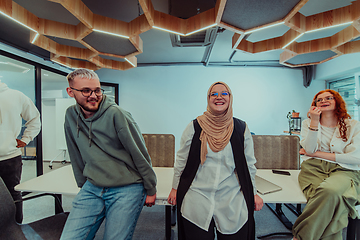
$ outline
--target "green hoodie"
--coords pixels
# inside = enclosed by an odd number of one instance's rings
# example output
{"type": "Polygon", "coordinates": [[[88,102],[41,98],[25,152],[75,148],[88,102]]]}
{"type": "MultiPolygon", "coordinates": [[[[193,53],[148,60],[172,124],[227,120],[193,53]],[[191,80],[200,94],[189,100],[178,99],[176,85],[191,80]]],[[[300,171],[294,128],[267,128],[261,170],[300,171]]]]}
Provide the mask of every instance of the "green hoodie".
{"type": "Polygon", "coordinates": [[[153,196],[156,192],[156,176],[151,165],[151,160],[146,148],[145,143],[139,128],[130,113],[121,108],[104,95],[98,110],[92,117],[85,119],[78,104],[69,107],[66,112],[65,119],[65,133],[67,145],[76,181],[78,186],[82,187],[86,180],[99,187],[114,187],[123,186],[135,183],[143,183],[148,195],[153,196]]]}

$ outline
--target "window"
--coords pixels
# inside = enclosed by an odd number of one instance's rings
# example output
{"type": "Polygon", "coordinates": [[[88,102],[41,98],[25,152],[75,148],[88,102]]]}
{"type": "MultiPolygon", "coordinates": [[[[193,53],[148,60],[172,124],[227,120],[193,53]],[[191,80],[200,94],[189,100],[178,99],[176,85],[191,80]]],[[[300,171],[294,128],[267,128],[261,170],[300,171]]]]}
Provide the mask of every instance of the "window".
{"type": "Polygon", "coordinates": [[[345,101],[347,106],[348,112],[351,116],[354,119],[359,120],[359,107],[356,103],[356,99],[358,99],[357,94],[359,94],[359,90],[356,90],[356,81],[359,81],[359,75],[354,74],[356,75],[354,75],[350,77],[339,79],[338,80],[329,82],[328,85],[329,89],[332,89],[340,93],[340,94],[343,98],[345,101]]]}

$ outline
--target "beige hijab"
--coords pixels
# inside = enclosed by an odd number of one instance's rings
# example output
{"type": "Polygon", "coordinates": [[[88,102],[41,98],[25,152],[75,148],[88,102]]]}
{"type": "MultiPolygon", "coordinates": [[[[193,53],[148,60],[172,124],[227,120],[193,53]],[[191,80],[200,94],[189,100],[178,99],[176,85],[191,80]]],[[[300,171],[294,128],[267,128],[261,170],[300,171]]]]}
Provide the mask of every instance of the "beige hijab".
{"type": "Polygon", "coordinates": [[[205,162],[207,153],[207,142],[210,148],[213,152],[218,152],[224,149],[229,142],[233,131],[233,114],[232,105],[233,99],[232,95],[231,90],[228,85],[223,82],[214,82],[210,87],[207,94],[207,102],[208,100],[207,111],[202,115],[197,117],[197,121],[202,129],[200,136],[201,144],[201,152],[200,159],[202,165],[205,162]],[[209,107],[210,93],[213,86],[219,84],[221,84],[225,86],[227,90],[230,94],[230,101],[227,110],[223,113],[219,115],[213,112],[209,107]]]}

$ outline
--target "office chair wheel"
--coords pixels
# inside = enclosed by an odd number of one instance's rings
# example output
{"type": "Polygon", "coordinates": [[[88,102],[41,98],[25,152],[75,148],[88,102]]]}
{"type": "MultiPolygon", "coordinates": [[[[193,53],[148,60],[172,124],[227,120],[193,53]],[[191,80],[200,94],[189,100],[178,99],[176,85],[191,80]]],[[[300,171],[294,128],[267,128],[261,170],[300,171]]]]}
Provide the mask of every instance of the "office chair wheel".
{"type": "Polygon", "coordinates": [[[49,165],[49,168],[52,169],[52,165],[49,165]]]}

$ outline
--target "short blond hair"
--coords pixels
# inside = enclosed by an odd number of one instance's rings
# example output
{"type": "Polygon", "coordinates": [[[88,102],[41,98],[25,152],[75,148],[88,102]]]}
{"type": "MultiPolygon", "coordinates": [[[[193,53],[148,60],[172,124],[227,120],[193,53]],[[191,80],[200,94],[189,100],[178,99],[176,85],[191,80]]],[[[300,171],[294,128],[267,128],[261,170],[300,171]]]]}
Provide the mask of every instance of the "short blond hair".
{"type": "Polygon", "coordinates": [[[99,80],[99,78],[97,74],[92,70],[87,69],[83,68],[79,68],[68,74],[67,77],[66,77],[69,83],[73,82],[74,78],[77,77],[91,79],[95,79],[99,80]]]}

